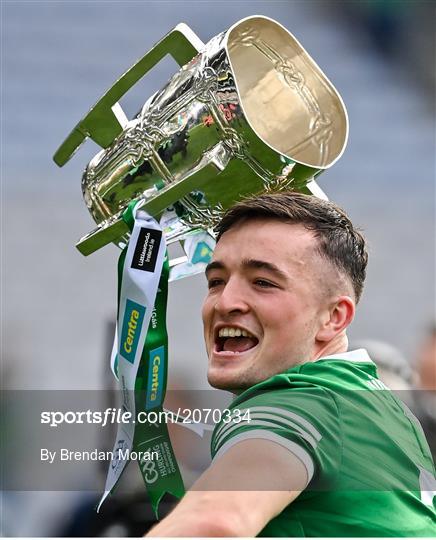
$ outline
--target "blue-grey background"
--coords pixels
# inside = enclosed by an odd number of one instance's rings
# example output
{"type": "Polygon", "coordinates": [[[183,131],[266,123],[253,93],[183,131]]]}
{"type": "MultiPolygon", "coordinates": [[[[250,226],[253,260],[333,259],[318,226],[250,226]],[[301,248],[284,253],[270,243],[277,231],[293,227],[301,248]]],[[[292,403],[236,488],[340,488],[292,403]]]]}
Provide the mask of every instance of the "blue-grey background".
{"type": "MultiPolygon", "coordinates": [[[[350,116],[350,144],[340,162],[320,177],[320,184],[331,199],[346,208],[354,222],[363,228],[370,244],[370,260],[366,290],[350,333],[352,339],[375,338],[395,344],[411,361],[424,329],[434,318],[435,288],[435,259],[434,226],[435,206],[434,35],[435,7],[431,2],[420,2],[240,1],[17,1],[1,3],[2,58],[1,223],[2,387],[21,389],[96,389],[108,386],[107,328],[115,313],[117,248],[110,246],[85,259],[73,247],[78,238],[95,227],[81,198],[80,179],[85,165],[99,148],[89,140],[63,169],[57,168],[51,157],[71,129],[115,79],[177,23],[184,21],[205,41],[247,15],[264,14],[277,20],[294,33],[340,91],[350,116]]],[[[172,377],[187,388],[207,388],[199,312],[205,289],[204,277],[199,276],[170,285],[169,319],[172,377]]],[[[79,493],[6,494],[2,499],[6,535],[44,535],[53,533],[66,520],[79,493]],[[15,519],[17,513],[26,505],[26,518],[15,519]]],[[[178,69],[171,59],[162,62],[121,102],[129,116],[178,69]]]]}

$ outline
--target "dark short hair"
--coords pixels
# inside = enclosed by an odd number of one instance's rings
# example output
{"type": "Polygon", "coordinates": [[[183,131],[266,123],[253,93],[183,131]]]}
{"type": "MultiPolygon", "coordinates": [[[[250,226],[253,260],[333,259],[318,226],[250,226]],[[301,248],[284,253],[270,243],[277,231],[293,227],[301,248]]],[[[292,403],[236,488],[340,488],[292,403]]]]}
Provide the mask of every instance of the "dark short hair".
{"type": "Polygon", "coordinates": [[[355,228],[345,212],[335,204],[312,195],[306,195],[295,192],[279,192],[256,196],[243,200],[228,210],[216,228],[218,242],[224,233],[243,221],[254,219],[272,219],[294,224],[300,224],[312,232],[318,240],[318,252],[334,265],[339,271],[350,279],[354,289],[356,304],[361,296],[366,275],[366,269],[368,257],[365,239],[359,230],[355,228]]]}

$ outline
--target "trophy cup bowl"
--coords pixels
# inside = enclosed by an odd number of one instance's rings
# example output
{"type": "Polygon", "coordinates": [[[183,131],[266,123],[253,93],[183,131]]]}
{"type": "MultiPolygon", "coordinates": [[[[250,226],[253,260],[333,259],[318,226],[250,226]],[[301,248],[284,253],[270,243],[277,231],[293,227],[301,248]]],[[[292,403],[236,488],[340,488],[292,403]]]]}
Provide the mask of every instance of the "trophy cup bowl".
{"type": "Polygon", "coordinates": [[[243,19],[205,44],[184,24],[178,25],[122,76],[73,130],[54,156],[56,163],[62,166],[86,138],[90,137],[103,148],[88,164],[82,177],[82,189],[85,202],[98,227],[80,240],[76,246],[85,256],[112,241],[123,247],[128,237],[128,228],[121,216],[131,201],[144,199],[144,209],[159,220],[164,212],[169,212],[165,232],[167,243],[183,239],[203,229],[213,235],[213,228],[226,210],[242,198],[267,191],[292,190],[324,196],[314,179],[339,159],[347,143],[348,123],[346,109],[338,92],[294,36],[280,24],[264,16],[254,16],[243,19]],[[171,54],[182,67],[161,90],[150,97],[132,120],[126,118],[117,100],[166,54],[171,54]]]}

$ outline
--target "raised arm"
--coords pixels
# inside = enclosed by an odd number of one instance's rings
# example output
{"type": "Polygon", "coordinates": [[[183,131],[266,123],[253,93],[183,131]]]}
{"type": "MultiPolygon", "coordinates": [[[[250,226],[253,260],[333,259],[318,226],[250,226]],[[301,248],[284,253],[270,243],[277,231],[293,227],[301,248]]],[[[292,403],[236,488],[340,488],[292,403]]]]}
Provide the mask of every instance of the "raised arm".
{"type": "Polygon", "coordinates": [[[299,495],[308,483],[308,476],[305,465],[288,449],[275,442],[267,440],[250,439],[241,441],[230,448],[220,457],[215,460],[170,514],[146,535],[153,537],[239,537],[256,536],[272,518],[276,516],[299,495]]]}

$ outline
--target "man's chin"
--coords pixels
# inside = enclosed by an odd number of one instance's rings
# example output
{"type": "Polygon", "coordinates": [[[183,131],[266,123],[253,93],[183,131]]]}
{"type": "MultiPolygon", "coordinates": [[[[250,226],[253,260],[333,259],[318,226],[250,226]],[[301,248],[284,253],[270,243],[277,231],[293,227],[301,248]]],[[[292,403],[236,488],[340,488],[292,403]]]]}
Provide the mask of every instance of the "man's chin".
{"type": "Polygon", "coordinates": [[[240,373],[229,373],[230,370],[216,369],[210,368],[208,372],[208,381],[211,386],[217,389],[223,390],[230,391],[234,393],[239,393],[249,388],[253,384],[247,384],[244,376],[240,373]]]}

